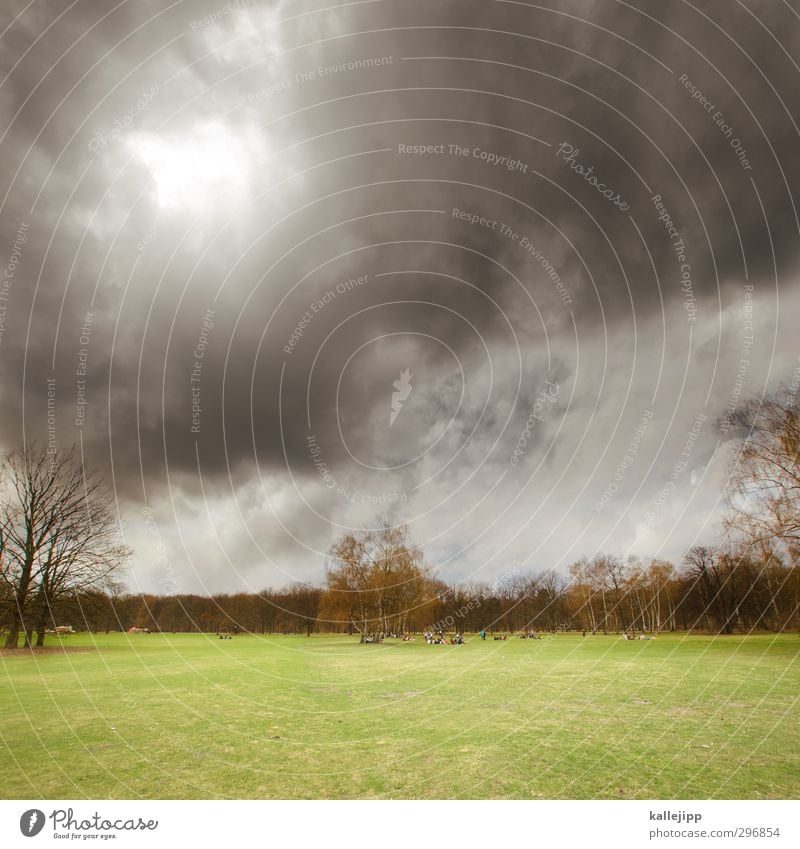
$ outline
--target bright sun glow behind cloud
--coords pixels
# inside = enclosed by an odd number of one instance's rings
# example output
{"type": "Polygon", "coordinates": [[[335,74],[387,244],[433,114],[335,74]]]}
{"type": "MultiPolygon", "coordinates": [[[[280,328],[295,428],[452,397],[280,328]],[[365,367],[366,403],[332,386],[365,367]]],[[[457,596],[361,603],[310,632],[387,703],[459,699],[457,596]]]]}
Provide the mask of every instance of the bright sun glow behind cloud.
{"type": "Polygon", "coordinates": [[[244,143],[220,122],[209,122],[195,127],[184,135],[137,134],[128,141],[131,150],[150,172],[158,205],[165,210],[189,209],[197,212],[213,208],[222,203],[240,203],[244,198],[254,160],[253,152],[248,144],[244,143]]]}

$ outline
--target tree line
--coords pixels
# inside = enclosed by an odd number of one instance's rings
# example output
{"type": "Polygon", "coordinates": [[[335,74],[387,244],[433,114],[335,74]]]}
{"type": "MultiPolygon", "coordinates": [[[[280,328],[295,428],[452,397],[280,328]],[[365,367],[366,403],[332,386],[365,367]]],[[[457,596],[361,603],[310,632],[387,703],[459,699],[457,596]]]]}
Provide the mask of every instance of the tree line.
{"type": "Polygon", "coordinates": [[[161,595],[112,592],[89,588],[59,597],[51,607],[55,622],[97,632],[139,629],[167,632],[283,634],[347,633],[366,641],[381,634],[410,634],[430,630],[448,633],[486,631],[508,633],[573,631],[596,633],[687,631],[726,633],[767,630],[776,632],[800,628],[800,570],[768,549],[759,554],[699,546],[691,549],[678,567],[664,560],[624,560],[606,553],[572,563],[567,576],[554,571],[524,574],[511,571],[493,584],[474,582],[449,585],[424,570],[411,546],[396,542],[403,529],[388,528],[393,546],[385,558],[355,560],[351,551],[369,548],[365,536],[385,537],[384,531],[356,535],[345,543],[350,560],[332,563],[324,587],[295,584],[280,590],[207,596],[191,594],[161,595]]]}
{"type": "Polygon", "coordinates": [[[724,544],[716,546],[694,545],[677,565],[662,559],[625,558],[603,553],[571,563],[566,574],[552,570],[524,573],[511,569],[492,584],[474,582],[447,583],[425,566],[420,550],[411,543],[406,527],[390,525],[345,535],[332,547],[324,581],[320,587],[299,583],[258,593],[159,596],[124,593],[111,579],[130,552],[117,541],[116,519],[99,477],[86,471],[72,453],[60,458],[36,448],[8,455],[1,468],[3,496],[0,524],[0,627],[8,631],[6,645],[42,643],[48,627],[69,624],[94,631],[141,629],[172,632],[356,633],[364,643],[381,634],[405,634],[429,630],[445,632],[505,631],[510,632],[576,630],[594,633],[632,631],[699,630],[716,633],[800,629],[800,421],[795,401],[797,386],[791,386],[781,396],[752,401],[723,423],[723,429],[739,439],[731,462],[724,544]]]}

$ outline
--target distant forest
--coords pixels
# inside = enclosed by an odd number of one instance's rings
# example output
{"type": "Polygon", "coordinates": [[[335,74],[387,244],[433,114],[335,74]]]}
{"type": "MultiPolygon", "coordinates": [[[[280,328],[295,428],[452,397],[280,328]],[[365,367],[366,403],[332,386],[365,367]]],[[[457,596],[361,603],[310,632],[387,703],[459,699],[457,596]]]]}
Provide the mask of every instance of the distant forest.
{"type": "Polygon", "coordinates": [[[256,634],[350,633],[359,635],[417,633],[427,630],[451,632],[521,632],[586,631],[590,633],[693,631],[727,633],[757,630],[780,631],[800,628],[800,570],[767,551],[759,557],[699,547],[692,549],[679,569],[664,560],[625,563],[607,554],[571,565],[569,577],[554,572],[526,575],[510,573],[493,585],[475,583],[450,586],[431,578],[408,561],[401,565],[417,574],[401,577],[386,563],[371,567],[368,584],[348,591],[338,584],[340,568],[331,570],[325,590],[301,584],[255,594],[189,595],[110,594],[94,590],[59,600],[52,614],[52,624],[71,624],[76,630],[112,631],[136,628],[167,632],[248,632],[256,634]]]}

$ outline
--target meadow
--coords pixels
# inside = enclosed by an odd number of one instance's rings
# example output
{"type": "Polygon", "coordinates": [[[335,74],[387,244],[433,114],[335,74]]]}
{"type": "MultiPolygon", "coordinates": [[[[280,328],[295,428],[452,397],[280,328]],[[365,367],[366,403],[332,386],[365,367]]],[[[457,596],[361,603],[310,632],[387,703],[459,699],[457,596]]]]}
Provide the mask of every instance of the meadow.
{"type": "Polygon", "coordinates": [[[796,635],[712,636],[661,635],[654,641],[624,641],[618,636],[558,635],[537,640],[482,641],[472,635],[464,646],[429,646],[421,640],[364,645],[347,636],[237,636],[227,641],[200,634],[81,635],[47,639],[53,649],[37,655],[21,651],[0,653],[0,794],[5,799],[156,798],[507,798],[519,799],[650,798],[794,798],[800,785],[800,637],[796,635]]]}

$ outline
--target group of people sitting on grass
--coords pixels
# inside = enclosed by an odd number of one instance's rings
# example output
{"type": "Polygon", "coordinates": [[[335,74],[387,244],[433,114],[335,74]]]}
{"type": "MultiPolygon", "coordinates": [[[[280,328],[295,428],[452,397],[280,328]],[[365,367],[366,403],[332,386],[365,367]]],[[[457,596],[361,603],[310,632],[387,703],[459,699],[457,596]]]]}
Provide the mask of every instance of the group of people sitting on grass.
{"type": "MultiPolygon", "coordinates": [[[[449,637],[442,631],[430,628],[423,631],[423,638],[428,645],[463,645],[465,641],[463,635],[458,631],[453,637],[449,637]]],[[[413,641],[414,637],[410,634],[380,633],[366,636],[363,642],[370,643],[382,643],[385,638],[393,638],[400,639],[405,642],[413,641]]],[[[625,631],[621,638],[625,640],[654,640],[656,636],[649,636],[643,633],[637,637],[633,632],[625,631]]],[[[516,635],[519,639],[542,640],[543,636],[530,631],[525,631],[516,635]]],[[[508,634],[493,634],[491,638],[495,641],[506,641],[510,638],[508,634]]],[[[484,628],[480,633],[480,639],[487,640],[487,632],[484,628]]],[[[228,639],[230,635],[220,635],[220,639],[228,639]]],[[[582,634],[586,636],[586,630],[582,634]]]]}
{"type": "Polygon", "coordinates": [[[460,633],[456,633],[455,636],[448,640],[448,638],[441,632],[425,631],[423,637],[428,645],[460,645],[464,644],[464,638],[460,633]]]}

